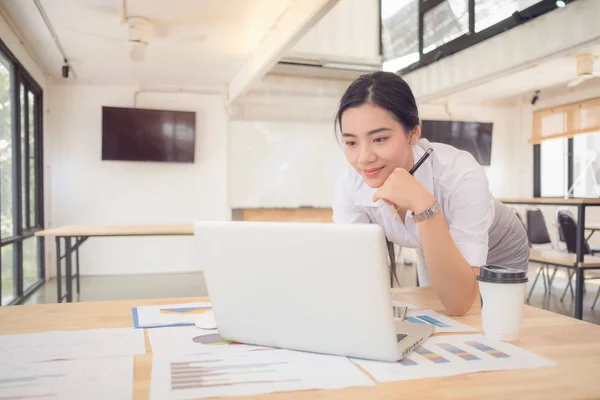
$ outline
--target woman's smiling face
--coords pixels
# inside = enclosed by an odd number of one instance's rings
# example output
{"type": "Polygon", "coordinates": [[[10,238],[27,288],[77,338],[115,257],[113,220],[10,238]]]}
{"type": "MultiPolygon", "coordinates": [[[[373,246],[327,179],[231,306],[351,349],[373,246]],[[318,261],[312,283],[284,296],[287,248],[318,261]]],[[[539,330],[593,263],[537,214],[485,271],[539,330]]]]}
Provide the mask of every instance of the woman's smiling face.
{"type": "Polygon", "coordinates": [[[370,103],[366,103],[360,106],[346,109],[341,116],[341,126],[345,157],[352,166],[363,178],[366,184],[372,188],[379,188],[396,168],[403,168],[408,170],[414,165],[414,157],[410,143],[412,136],[419,134],[419,127],[415,128],[409,135],[404,126],[400,123],[386,110],[370,103]]]}

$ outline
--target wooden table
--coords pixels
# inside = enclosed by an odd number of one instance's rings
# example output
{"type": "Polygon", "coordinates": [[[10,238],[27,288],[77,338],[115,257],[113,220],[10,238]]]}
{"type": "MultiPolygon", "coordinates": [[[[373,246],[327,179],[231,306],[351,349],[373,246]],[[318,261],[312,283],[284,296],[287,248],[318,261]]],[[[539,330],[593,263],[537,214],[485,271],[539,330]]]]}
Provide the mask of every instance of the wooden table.
{"type": "Polygon", "coordinates": [[[64,300],[68,302],[72,302],[72,282],[75,277],[76,280],[77,295],[80,293],[79,252],[79,248],[89,237],[160,236],[188,236],[193,235],[193,224],[165,224],[159,225],[155,224],[153,225],[70,225],[36,232],[34,236],[47,237],[54,236],[56,241],[57,288],[57,302],[64,300]],[[62,271],[61,260],[65,258],[65,295],[62,294],[62,271]],[[76,273],[72,274],[72,259],[74,254],[75,256],[75,265],[76,273]],[[61,250],[61,238],[64,242],[64,255],[61,250]]]}
{"type": "Polygon", "coordinates": [[[577,213],[576,262],[573,267],[575,272],[575,303],[574,314],[575,318],[581,319],[583,311],[584,284],[585,276],[584,269],[580,267],[580,263],[584,263],[583,244],[585,239],[584,234],[586,224],[585,221],[585,215],[586,207],[593,206],[600,206],[600,198],[521,198],[505,198],[497,200],[505,204],[540,205],[552,205],[573,206],[577,207],[577,213]]]}
{"type": "MultiPolygon", "coordinates": [[[[600,379],[596,378],[600,367],[600,326],[556,314],[525,305],[522,338],[515,344],[557,363],[555,367],[504,371],[493,371],[448,377],[383,383],[372,387],[363,387],[334,390],[303,391],[271,394],[251,398],[282,399],[288,400],[309,398],[338,400],[355,399],[511,399],[521,398],[534,399],[597,398],[600,394],[600,379]]],[[[173,299],[30,305],[0,307],[0,334],[9,334],[82,329],[132,327],[131,308],[137,306],[182,303],[208,300],[204,298],[182,298],[173,299]]],[[[146,334],[146,347],[148,354],[134,356],[134,372],[133,399],[149,399],[152,358],[150,344],[146,334]]],[[[393,289],[394,299],[443,312],[443,308],[430,288],[393,289]]],[[[475,327],[481,327],[480,309],[477,303],[472,310],[456,320],[475,327]]]]}

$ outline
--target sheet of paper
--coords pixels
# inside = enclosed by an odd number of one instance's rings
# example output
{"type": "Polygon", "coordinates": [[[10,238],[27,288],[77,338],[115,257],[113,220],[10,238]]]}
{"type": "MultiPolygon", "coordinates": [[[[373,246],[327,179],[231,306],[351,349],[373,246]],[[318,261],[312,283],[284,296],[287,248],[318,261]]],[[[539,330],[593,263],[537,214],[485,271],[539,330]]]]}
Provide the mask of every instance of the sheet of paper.
{"type": "Polygon", "coordinates": [[[430,324],[435,326],[435,333],[454,332],[452,333],[467,332],[478,332],[479,330],[473,327],[461,323],[453,319],[431,310],[408,310],[405,320],[416,323],[430,324]]]}
{"type": "Polygon", "coordinates": [[[187,326],[183,327],[167,327],[160,329],[147,330],[153,354],[174,354],[189,355],[217,351],[221,348],[226,347],[233,347],[238,350],[243,350],[259,347],[255,346],[231,343],[220,337],[217,330],[205,330],[192,326],[187,326]]]}
{"type": "Polygon", "coordinates": [[[223,346],[216,350],[191,356],[162,354],[153,356],[150,399],[180,399],[252,395],[284,391],[343,388],[354,386],[370,386],[374,384],[370,378],[344,357],[331,356],[268,348],[253,348],[242,350],[237,346],[223,346]]]}
{"type": "Polygon", "coordinates": [[[406,307],[410,310],[415,309],[419,309],[419,307],[410,303],[401,302],[396,300],[393,300],[392,305],[398,307],[406,307]]]}
{"type": "Polygon", "coordinates": [[[0,335],[0,352],[4,354],[5,359],[12,360],[16,362],[31,362],[67,359],[95,358],[125,356],[140,354],[145,354],[145,343],[143,331],[132,328],[108,328],[104,329],[66,331],[55,331],[39,333],[8,335],[0,335]]]}
{"type": "Polygon", "coordinates": [[[206,302],[197,302],[193,303],[175,304],[152,306],[140,306],[132,309],[133,322],[136,328],[148,328],[172,326],[180,326],[193,325],[196,318],[201,314],[212,309],[210,303],[206,302]]]}
{"type": "Polygon", "coordinates": [[[132,398],[133,380],[133,357],[126,357],[60,361],[12,364],[8,367],[0,361],[0,399],[37,399],[41,398],[102,400],[109,399],[127,400],[132,398]]]}
{"type": "Polygon", "coordinates": [[[384,382],[456,375],[482,371],[535,368],[555,365],[556,364],[519,347],[503,342],[489,340],[479,333],[469,335],[451,335],[430,337],[424,344],[413,351],[404,359],[396,363],[381,362],[366,360],[352,359],[352,361],[359,365],[379,382],[384,382]]]}

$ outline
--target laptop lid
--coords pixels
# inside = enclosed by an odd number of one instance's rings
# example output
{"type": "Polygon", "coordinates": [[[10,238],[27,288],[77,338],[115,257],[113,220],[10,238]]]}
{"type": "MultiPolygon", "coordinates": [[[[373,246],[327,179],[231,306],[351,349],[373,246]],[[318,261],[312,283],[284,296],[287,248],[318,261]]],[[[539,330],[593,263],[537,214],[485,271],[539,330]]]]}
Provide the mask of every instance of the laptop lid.
{"type": "Polygon", "coordinates": [[[220,335],[226,339],[250,344],[389,361],[398,360],[410,343],[404,343],[403,349],[399,350],[396,328],[393,316],[385,235],[379,226],[371,224],[294,223],[272,222],[196,222],[195,229],[201,263],[220,335]]]}

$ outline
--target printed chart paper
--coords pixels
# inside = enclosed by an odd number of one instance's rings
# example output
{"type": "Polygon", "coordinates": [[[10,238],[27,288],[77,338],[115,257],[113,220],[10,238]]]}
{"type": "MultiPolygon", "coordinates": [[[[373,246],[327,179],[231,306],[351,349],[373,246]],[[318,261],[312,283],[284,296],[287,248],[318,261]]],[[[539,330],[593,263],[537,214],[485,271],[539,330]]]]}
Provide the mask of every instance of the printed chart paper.
{"type": "Polygon", "coordinates": [[[452,335],[431,337],[402,360],[395,363],[380,362],[367,360],[351,359],[364,369],[379,382],[384,382],[456,375],[483,371],[536,368],[557,365],[550,361],[518,347],[507,343],[490,340],[479,334],[470,335],[452,335]]]}
{"type": "Polygon", "coordinates": [[[64,331],[56,331],[40,333],[5,335],[0,335],[0,352],[6,360],[23,363],[28,362],[48,361],[62,359],[102,358],[145,354],[145,343],[143,331],[130,328],[107,328],[103,329],[64,331]]]}
{"type": "Polygon", "coordinates": [[[252,395],[283,391],[342,388],[354,386],[370,386],[375,383],[345,357],[331,356],[268,348],[252,348],[243,350],[235,346],[222,346],[217,350],[210,350],[203,354],[177,356],[164,354],[153,356],[150,399],[181,399],[252,395]]]}
{"type": "Polygon", "coordinates": [[[431,310],[408,310],[405,320],[410,322],[434,325],[435,329],[435,333],[454,332],[452,333],[467,332],[478,332],[479,330],[473,327],[460,323],[453,319],[431,310]]]}
{"type": "Polygon", "coordinates": [[[153,354],[182,354],[189,355],[201,353],[217,351],[221,348],[226,347],[231,347],[240,350],[246,350],[250,348],[259,348],[254,346],[232,343],[220,337],[217,330],[206,330],[200,329],[194,326],[188,326],[184,327],[167,327],[160,329],[147,330],[153,354]]]}
{"type": "Polygon", "coordinates": [[[194,302],[196,303],[175,304],[152,306],[140,306],[132,309],[133,320],[135,328],[147,328],[177,326],[185,326],[194,325],[195,319],[200,315],[208,311],[212,310],[210,302],[194,302]]]}
{"type": "Polygon", "coordinates": [[[6,368],[0,367],[0,399],[76,399],[103,400],[107,399],[124,400],[132,398],[133,380],[133,356],[126,357],[29,363],[22,363],[6,368]]]}

